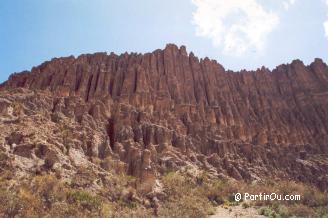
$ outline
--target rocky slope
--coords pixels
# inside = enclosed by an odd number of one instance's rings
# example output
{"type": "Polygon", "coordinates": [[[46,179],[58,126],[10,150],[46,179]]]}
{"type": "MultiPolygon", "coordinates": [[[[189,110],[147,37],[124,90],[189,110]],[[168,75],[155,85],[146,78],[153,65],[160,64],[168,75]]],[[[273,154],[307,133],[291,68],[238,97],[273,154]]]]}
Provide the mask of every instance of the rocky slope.
{"type": "MultiPolygon", "coordinates": [[[[56,171],[63,179],[70,180],[78,171],[78,166],[89,166],[102,175],[109,173],[126,173],[140,179],[140,185],[144,187],[146,193],[152,193],[160,187],[157,178],[164,173],[187,166],[192,166],[206,170],[218,178],[231,178],[248,181],[272,179],[291,179],[315,185],[324,190],[328,190],[328,66],[319,58],[307,67],[299,59],[287,65],[281,65],[272,71],[265,68],[252,72],[243,71],[235,72],[228,71],[215,61],[207,58],[199,60],[193,53],[188,54],[184,46],[180,47],[170,44],[164,49],[145,54],[127,53],[121,55],[101,53],[83,55],[76,57],[56,58],[28,71],[12,75],[4,84],[0,85],[0,129],[1,150],[6,158],[2,158],[1,170],[12,167],[14,172],[23,177],[28,172],[39,173],[46,170],[56,171]]],[[[97,182],[93,188],[97,190],[97,182]]]]}

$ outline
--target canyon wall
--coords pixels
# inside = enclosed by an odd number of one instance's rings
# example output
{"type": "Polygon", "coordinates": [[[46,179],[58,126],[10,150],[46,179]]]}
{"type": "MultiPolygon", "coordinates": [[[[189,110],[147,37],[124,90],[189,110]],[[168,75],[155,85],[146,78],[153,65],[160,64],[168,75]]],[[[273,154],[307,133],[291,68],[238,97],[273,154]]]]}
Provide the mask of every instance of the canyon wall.
{"type": "MultiPolygon", "coordinates": [[[[215,61],[207,58],[199,60],[193,53],[188,54],[184,46],[179,48],[175,45],[170,44],[164,49],[145,54],[127,53],[121,55],[101,53],[82,55],[78,57],[55,58],[29,71],[14,74],[4,83],[0,85],[0,92],[10,94],[11,90],[26,90],[36,93],[48,93],[52,98],[32,100],[44,102],[35,105],[51,105],[46,109],[52,116],[59,113],[93,129],[99,129],[98,140],[92,139],[88,148],[82,149],[86,155],[103,159],[110,155],[122,162],[125,172],[145,180],[154,178],[166,168],[178,168],[189,163],[195,163],[223,177],[228,176],[238,179],[255,180],[261,177],[274,177],[289,178],[315,184],[324,189],[328,188],[328,66],[319,58],[307,67],[298,59],[289,64],[280,65],[271,71],[265,67],[251,72],[245,71],[235,72],[229,71],[215,61]]],[[[24,107],[31,108],[30,100],[23,100],[24,107]]],[[[35,110],[46,110],[40,106],[35,106],[35,110]]]]}

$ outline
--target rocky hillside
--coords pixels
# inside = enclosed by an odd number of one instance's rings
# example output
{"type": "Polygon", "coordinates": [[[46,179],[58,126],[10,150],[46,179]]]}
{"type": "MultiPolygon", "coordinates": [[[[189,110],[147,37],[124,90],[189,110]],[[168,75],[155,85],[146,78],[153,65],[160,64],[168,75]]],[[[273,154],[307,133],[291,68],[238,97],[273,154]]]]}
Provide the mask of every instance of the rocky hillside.
{"type": "MultiPolygon", "coordinates": [[[[324,154],[328,154],[328,67],[322,60],[317,59],[309,66],[305,66],[299,59],[287,65],[280,65],[271,72],[264,67],[254,72],[227,72],[220,64],[207,58],[199,60],[193,53],[188,54],[185,47],[180,47],[170,44],[164,49],[145,54],[127,53],[121,55],[101,53],[82,55],[78,57],[56,58],[28,71],[12,75],[7,82],[1,85],[3,101],[2,106],[2,115],[11,108],[13,103],[18,101],[28,110],[35,112],[43,111],[52,117],[66,116],[84,128],[91,127],[89,135],[98,136],[92,143],[76,145],[77,149],[89,157],[104,158],[109,155],[114,155],[123,163],[128,174],[141,177],[145,174],[154,174],[164,165],[178,167],[189,162],[205,167],[212,171],[239,179],[251,180],[269,176],[284,178],[291,178],[327,187],[327,160],[324,154]],[[19,98],[11,90],[17,88],[26,89],[19,98]],[[41,97],[35,97],[41,93],[48,93],[41,97]],[[100,134],[93,134],[97,129],[100,134]],[[28,95],[32,90],[34,94],[28,95]]],[[[11,144],[8,140],[2,143],[11,144]]]]}
{"type": "MultiPolygon", "coordinates": [[[[298,59],[287,65],[281,65],[271,71],[264,67],[253,72],[244,71],[236,72],[227,71],[215,61],[207,58],[199,60],[193,53],[188,54],[184,46],[180,47],[170,44],[164,49],[145,54],[127,53],[121,55],[101,53],[82,55],[78,57],[55,58],[29,71],[14,74],[4,83],[0,85],[0,143],[3,156],[0,170],[10,169],[15,175],[23,178],[30,173],[39,173],[50,170],[57,173],[63,180],[72,181],[80,167],[89,167],[99,174],[99,178],[109,173],[123,173],[139,179],[139,185],[144,186],[145,192],[152,193],[161,186],[158,179],[163,174],[189,166],[204,170],[216,178],[249,181],[258,181],[270,179],[289,179],[315,185],[323,190],[328,190],[328,66],[319,58],[307,67],[298,59]]],[[[99,184],[95,183],[92,188],[96,191],[99,184]]]]}
{"type": "Polygon", "coordinates": [[[152,53],[142,54],[124,54],[119,56],[114,54],[99,53],[91,55],[82,55],[77,58],[71,57],[54,59],[32,69],[32,71],[12,75],[6,83],[2,86],[2,90],[21,87],[33,90],[48,90],[56,94],[60,97],[78,96],[88,103],[104,97],[108,97],[117,103],[123,103],[131,105],[157,119],[159,124],[162,120],[162,114],[171,113],[175,120],[175,125],[170,128],[186,135],[198,133],[197,126],[211,126],[215,135],[228,139],[237,139],[255,144],[321,144],[327,134],[328,128],[327,104],[328,78],[328,66],[318,58],[309,66],[305,66],[301,61],[297,60],[288,65],[279,66],[271,72],[264,67],[254,72],[241,71],[236,73],[227,71],[217,62],[208,59],[200,60],[191,53],[187,54],[185,47],[178,48],[174,45],[169,45],[163,50],[157,50],[152,53]]]}

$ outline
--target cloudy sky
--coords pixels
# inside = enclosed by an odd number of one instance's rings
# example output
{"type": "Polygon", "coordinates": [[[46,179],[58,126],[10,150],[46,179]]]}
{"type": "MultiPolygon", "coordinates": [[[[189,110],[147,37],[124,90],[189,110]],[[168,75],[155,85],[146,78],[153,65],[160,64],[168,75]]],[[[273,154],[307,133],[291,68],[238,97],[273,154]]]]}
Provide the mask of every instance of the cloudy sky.
{"type": "Polygon", "coordinates": [[[52,58],[56,57],[103,51],[121,53],[126,51],[131,52],[148,52],[160,48],[164,48],[166,43],[175,43],[179,45],[186,45],[188,50],[193,52],[201,58],[207,56],[220,62],[227,69],[237,70],[244,69],[255,69],[264,65],[271,69],[280,64],[290,62],[294,59],[301,59],[307,64],[311,63],[316,56],[328,61],[328,0],[164,0],[48,0],[0,0],[0,82],[5,80],[10,73],[22,71],[52,58]]]}

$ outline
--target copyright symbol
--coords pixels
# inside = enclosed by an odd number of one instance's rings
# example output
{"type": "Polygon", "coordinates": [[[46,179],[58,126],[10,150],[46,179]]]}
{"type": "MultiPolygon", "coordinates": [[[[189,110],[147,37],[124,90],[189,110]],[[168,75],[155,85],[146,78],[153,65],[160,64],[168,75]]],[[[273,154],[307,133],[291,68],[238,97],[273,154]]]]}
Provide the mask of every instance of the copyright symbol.
{"type": "Polygon", "coordinates": [[[235,196],[235,201],[238,202],[241,200],[242,196],[240,193],[236,193],[235,196]]]}

